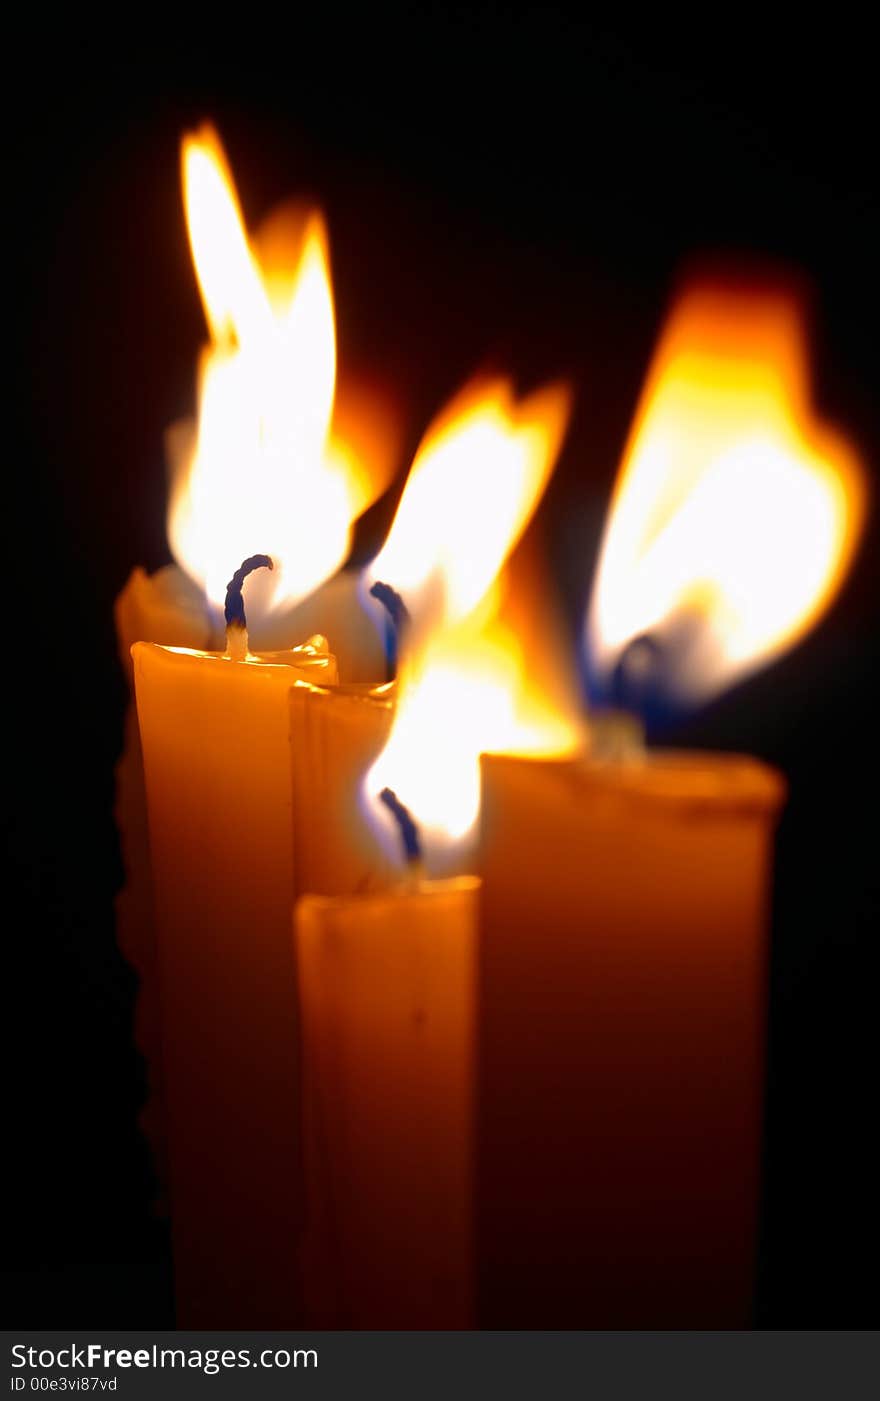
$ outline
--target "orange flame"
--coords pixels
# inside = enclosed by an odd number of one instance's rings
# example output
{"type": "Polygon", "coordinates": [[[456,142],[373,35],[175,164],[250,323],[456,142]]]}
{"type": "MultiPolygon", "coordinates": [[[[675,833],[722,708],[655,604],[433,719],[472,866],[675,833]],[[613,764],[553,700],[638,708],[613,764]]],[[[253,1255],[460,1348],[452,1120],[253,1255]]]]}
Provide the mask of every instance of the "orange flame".
{"type": "Polygon", "coordinates": [[[227,580],[240,561],[257,550],[271,555],[276,565],[269,582],[271,609],[298,601],[335,572],[348,554],[352,522],[385,484],[331,434],[336,380],[336,338],[326,230],[320,212],[275,215],[253,244],[249,239],[230,171],[217,133],[209,125],[182,141],[182,181],[190,245],[212,340],[201,356],[198,426],[175,468],[168,514],[169,541],[176,559],[218,605],[223,600],[227,580]]]}
{"type": "Polygon", "coordinates": [[[514,631],[502,620],[503,566],[533,513],[551,473],[569,415],[567,391],[553,386],[517,403],[507,381],[471,384],[431,427],[417,453],[389,538],[372,568],[372,576],[392,585],[402,596],[410,614],[404,664],[398,680],[398,703],[390,741],[366,778],[364,797],[395,851],[398,838],[376,796],[389,786],[415,817],[433,870],[460,860],[479,811],[479,754],[490,751],[553,754],[568,752],[577,742],[577,725],[545,702],[514,631]]]}
{"type": "Polygon", "coordinates": [[[670,684],[680,697],[695,700],[717,692],[793,645],[830,604],[851,562],[864,518],[864,476],[849,444],[817,419],[810,406],[806,339],[798,306],[787,296],[698,284],[690,288],[674,307],[651,366],[621,467],[603,540],[588,623],[589,654],[600,672],[610,672],[631,640],[647,633],[661,645],[685,634],[687,645],[670,663],[670,684]]]}

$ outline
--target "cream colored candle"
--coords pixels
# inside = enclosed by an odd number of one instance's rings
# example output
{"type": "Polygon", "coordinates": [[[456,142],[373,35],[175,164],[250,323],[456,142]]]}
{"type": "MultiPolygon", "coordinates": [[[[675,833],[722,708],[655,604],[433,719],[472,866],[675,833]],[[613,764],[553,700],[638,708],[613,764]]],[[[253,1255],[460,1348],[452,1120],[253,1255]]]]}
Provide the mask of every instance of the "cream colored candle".
{"type": "Polygon", "coordinates": [[[460,1328],[472,1326],[472,1142],[477,881],[463,878],[353,898],[303,897],[295,914],[302,1017],[307,1229],[303,1263],[307,1316],[310,1326],[345,1328],[460,1328]]]}
{"type": "MultiPolygon", "coordinates": [[[[211,337],[198,359],[198,415],[171,426],[165,439],[169,476],[168,543],[176,562],[150,576],[135,568],[115,605],[119,648],[129,681],[131,647],[141,641],[206,651],[223,647],[221,598],[230,563],[259,544],[272,550],[275,568],[272,578],[254,582],[249,599],[252,643],[258,651],[284,648],[316,632],[333,636],[339,673],[352,682],[385,680],[382,634],[363,605],[358,574],[340,568],[350,553],[353,523],[387,485],[397,460],[396,412],[382,387],[346,373],[337,383],[336,332],[327,234],[320,211],[284,206],[271,215],[254,235],[249,234],[219,137],[209,126],[184,138],[181,150],[182,193],[193,260],[211,337]]],[[[167,1178],[157,1013],[155,933],[140,739],[133,709],[127,717],[125,750],[117,771],[117,815],[127,882],[116,905],[119,943],[140,978],[136,1035],[147,1064],[151,1096],[143,1118],[162,1184],[167,1178]]],[[[287,747],[279,762],[288,775],[287,747]]]]}
{"type": "Polygon", "coordinates": [[[654,753],[631,765],[483,758],[479,1223],[481,1322],[486,1327],[736,1328],[748,1326],[754,1280],[763,1081],[768,908],[773,832],[783,793],[781,777],[754,760],[713,754],[654,753]]]}
{"type": "Polygon", "coordinates": [[[162,1033],[168,1107],[174,1254],[179,1327],[288,1327],[297,1316],[295,1255],[299,1226],[295,968],[289,934],[294,852],[290,771],[290,690],[300,679],[334,675],[334,659],[292,651],[237,662],[221,655],[137,643],[133,650],[135,684],[144,758],[162,996],[162,1033]]]}
{"type": "MultiPolygon", "coordinates": [[[[485,1322],[503,1326],[721,1328],[747,1325],[754,1274],[763,1061],[767,908],[773,827],[783,792],[780,778],[752,760],[706,754],[655,754],[640,764],[556,764],[484,760],[483,1010],[481,1195],[485,1322]]],[[[813,407],[803,309],[783,288],[714,278],[691,280],[680,288],[660,336],[625,448],[597,561],[585,634],[592,697],[634,708],[699,706],[795,644],[822,614],[845,576],[864,521],[865,477],[851,446],[813,407]]]]}

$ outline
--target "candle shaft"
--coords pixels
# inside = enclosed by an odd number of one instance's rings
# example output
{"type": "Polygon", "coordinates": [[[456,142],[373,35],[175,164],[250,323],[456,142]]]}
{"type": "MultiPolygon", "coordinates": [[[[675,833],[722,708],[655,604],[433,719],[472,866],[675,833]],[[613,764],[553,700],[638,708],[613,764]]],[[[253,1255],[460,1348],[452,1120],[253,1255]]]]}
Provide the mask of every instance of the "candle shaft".
{"type": "Polygon", "coordinates": [[[115,603],[116,634],[121,664],[132,691],[124,722],[124,746],[116,767],[115,814],[126,881],[115,900],[116,933],[120,949],[137,974],[138,984],[134,1031],[136,1043],[144,1059],[148,1090],[139,1121],[152,1152],[157,1188],[155,1208],[162,1215],[167,1209],[167,1131],[162,1063],[157,958],[142,751],[133,690],[131,647],[138,641],[194,648],[209,646],[212,625],[200,593],[177,567],[169,565],[149,577],[142,568],[135,568],[115,603]]]}
{"type": "Polygon", "coordinates": [[[766,917],[773,821],[782,795],[778,777],[754,761],[714,755],[654,756],[641,766],[488,758],[483,761],[483,890],[481,902],[481,1131],[479,1175],[482,1326],[491,1327],[707,1328],[748,1326],[753,1285],[762,1107],[766,917]]]}
{"type": "Polygon", "coordinates": [[[304,1273],[309,1322],[314,1326],[353,1328],[459,1328],[472,1326],[473,1087],[477,881],[463,879],[365,897],[331,899],[309,896],[300,901],[295,920],[302,1006],[307,1226],[304,1273]]]}
{"type": "Polygon", "coordinates": [[[321,670],[280,664],[235,663],[216,655],[177,651],[140,643],[132,651],[144,758],[162,1000],[162,1044],[167,1090],[173,1235],[178,1321],[180,1327],[289,1327],[298,1309],[296,1253],[301,1223],[295,963],[290,941],[294,848],[290,783],[289,693],[299,677],[321,670]]]}

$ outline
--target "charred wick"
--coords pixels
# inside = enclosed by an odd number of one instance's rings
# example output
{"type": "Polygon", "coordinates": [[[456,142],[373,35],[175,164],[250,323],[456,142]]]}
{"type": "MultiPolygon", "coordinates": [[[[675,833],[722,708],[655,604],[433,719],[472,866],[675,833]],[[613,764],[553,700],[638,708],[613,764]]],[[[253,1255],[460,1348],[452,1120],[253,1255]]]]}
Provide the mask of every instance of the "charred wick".
{"type": "Polygon", "coordinates": [[[242,590],[244,581],[251,573],[260,568],[274,569],[272,558],[263,554],[256,554],[244,560],[227,585],[224,614],[227,627],[247,628],[242,590]]]}
{"type": "Polygon", "coordinates": [[[410,622],[410,616],[401,595],[388,584],[378,581],[370,589],[370,595],[378,600],[386,610],[387,616],[385,647],[387,671],[386,679],[390,681],[396,677],[401,646],[410,622]]]}
{"type": "Polygon", "coordinates": [[[408,611],[402,597],[389,585],[377,580],[370,589],[370,595],[378,600],[385,608],[396,631],[399,636],[408,624],[410,620],[408,611]]]}
{"type": "Polygon", "coordinates": [[[410,812],[391,789],[387,787],[379,793],[379,799],[393,815],[399,826],[406,861],[409,866],[414,866],[421,862],[422,854],[418,828],[410,812]]]}

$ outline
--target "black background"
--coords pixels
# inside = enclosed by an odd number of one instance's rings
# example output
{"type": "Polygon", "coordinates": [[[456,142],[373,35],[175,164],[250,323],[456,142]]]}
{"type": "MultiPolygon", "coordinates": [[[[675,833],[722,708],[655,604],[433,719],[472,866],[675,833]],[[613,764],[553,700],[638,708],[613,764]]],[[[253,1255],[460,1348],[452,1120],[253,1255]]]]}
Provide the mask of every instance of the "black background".
{"type": "MultiPolygon", "coordinates": [[[[131,567],[165,562],[162,429],[192,406],[196,350],[205,335],[180,212],[177,145],[181,131],[208,115],[219,124],[251,223],[292,191],[315,192],[329,214],[342,365],[370,367],[397,385],[408,431],[402,466],[433,410],[486,357],[508,364],[526,383],[565,373],[578,385],[576,418],[541,520],[571,625],[582,615],[605,505],[636,396],[673,282],[688,257],[719,252],[775,263],[811,289],[816,397],[826,415],[845,425],[876,477],[880,438],[877,414],[878,252],[876,61],[868,35],[843,24],[716,9],[691,22],[628,13],[619,24],[588,22],[560,9],[477,6],[302,14],[291,4],[280,19],[243,10],[200,43],[181,16],[131,16],[126,33],[47,30],[7,49],[8,306],[22,304],[22,329],[7,329],[12,371],[5,480],[4,737],[10,864],[6,880],[8,1161],[15,1178],[3,1201],[11,1278],[10,1325],[156,1327],[172,1323],[165,1232],[150,1219],[151,1166],[135,1123],[144,1077],[130,1034],[135,982],[115,949],[112,896],[122,877],[111,807],[125,693],[116,662],[111,606],[131,567]]],[[[757,1323],[775,1328],[870,1326],[876,1170],[871,1157],[875,988],[867,958],[877,936],[876,771],[878,579],[870,526],[855,570],[827,618],[794,653],[705,711],[682,720],[665,738],[756,752],[784,769],[792,789],[779,840],[775,902],[765,1203],[757,1323]]],[[[391,497],[373,512],[358,540],[364,554],[388,517],[391,497]]]]}

